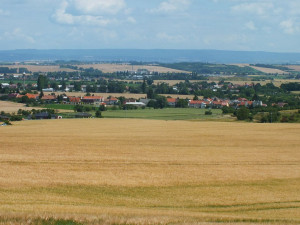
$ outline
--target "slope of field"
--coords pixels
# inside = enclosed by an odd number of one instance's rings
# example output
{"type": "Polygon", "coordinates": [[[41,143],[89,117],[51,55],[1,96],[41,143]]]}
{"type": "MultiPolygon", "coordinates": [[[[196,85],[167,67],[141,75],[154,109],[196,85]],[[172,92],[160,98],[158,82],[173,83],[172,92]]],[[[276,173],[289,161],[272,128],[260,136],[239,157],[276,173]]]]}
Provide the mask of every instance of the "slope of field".
{"type": "Polygon", "coordinates": [[[136,120],[124,119],[87,119],[82,120],[32,121],[19,122],[10,127],[0,127],[0,223],[29,224],[38,217],[71,219],[84,224],[245,224],[300,224],[300,161],[299,144],[300,124],[263,124],[136,120]]]}
{"type": "Polygon", "coordinates": [[[278,69],[273,68],[269,68],[263,67],[253,66],[249,64],[231,64],[234,65],[241,67],[245,67],[248,66],[256,70],[260,71],[264,73],[279,74],[288,74],[288,72],[278,69]]]}
{"type": "Polygon", "coordinates": [[[14,113],[18,112],[19,109],[26,110],[32,110],[33,108],[37,109],[41,109],[40,108],[34,107],[26,107],[25,104],[19,103],[10,102],[6,101],[0,101],[0,112],[3,111],[7,113],[14,113]]]}
{"type": "Polygon", "coordinates": [[[158,72],[162,73],[173,72],[186,73],[187,71],[178,70],[164,67],[160,66],[144,65],[137,65],[119,64],[88,64],[84,65],[77,65],[80,69],[80,67],[84,68],[88,68],[92,67],[92,68],[100,70],[105,73],[111,73],[119,71],[135,71],[139,69],[146,69],[150,71],[151,72],[158,72]]]}
{"type": "Polygon", "coordinates": [[[290,65],[285,66],[293,70],[300,72],[300,65],[291,65],[289,66],[290,65]]]}

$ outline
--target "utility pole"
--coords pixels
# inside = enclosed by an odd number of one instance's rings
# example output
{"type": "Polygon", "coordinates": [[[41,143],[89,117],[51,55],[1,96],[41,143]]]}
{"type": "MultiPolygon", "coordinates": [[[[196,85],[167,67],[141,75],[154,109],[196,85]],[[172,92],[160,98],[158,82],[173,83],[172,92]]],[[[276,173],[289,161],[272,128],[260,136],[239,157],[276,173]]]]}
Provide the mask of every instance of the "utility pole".
{"type": "Polygon", "coordinates": [[[271,124],[272,122],[272,111],[271,113],[271,124]]]}

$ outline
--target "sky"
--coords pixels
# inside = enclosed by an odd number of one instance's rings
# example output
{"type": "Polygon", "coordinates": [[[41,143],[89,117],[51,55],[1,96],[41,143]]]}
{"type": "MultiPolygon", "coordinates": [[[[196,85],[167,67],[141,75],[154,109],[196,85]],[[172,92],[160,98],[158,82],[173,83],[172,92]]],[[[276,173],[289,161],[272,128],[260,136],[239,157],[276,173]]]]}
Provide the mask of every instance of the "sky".
{"type": "Polygon", "coordinates": [[[292,52],[300,52],[300,0],[0,0],[0,50],[27,49],[207,49],[249,51],[292,52]]]}

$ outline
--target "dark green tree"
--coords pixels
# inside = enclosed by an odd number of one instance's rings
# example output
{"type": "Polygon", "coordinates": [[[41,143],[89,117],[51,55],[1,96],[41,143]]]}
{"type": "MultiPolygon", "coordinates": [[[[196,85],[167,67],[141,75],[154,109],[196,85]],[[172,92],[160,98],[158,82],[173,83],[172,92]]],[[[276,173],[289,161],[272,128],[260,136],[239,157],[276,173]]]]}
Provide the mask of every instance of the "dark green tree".
{"type": "Polygon", "coordinates": [[[250,111],[249,109],[245,107],[240,107],[242,108],[238,109],[236,115],[237,115],[237,119],[240,120],[247,120],[249,117],[250,111]]]}

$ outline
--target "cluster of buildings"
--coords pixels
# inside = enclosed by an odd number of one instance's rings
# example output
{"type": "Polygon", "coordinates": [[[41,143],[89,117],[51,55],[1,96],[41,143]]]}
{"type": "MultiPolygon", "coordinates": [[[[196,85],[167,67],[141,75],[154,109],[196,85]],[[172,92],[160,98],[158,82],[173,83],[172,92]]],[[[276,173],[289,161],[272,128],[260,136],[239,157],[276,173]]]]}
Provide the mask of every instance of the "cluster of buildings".
{"type": "MultiPolygon", "coordinates": [[[[245,98],[240,98],[233,100],[224,99],[220,99],[215,97],[216,98],[208,98],[197,100],[188,100],[188,107],[193,108],[199,108],[203,109],[208,108],[214,108],[231,107],[238,108],[242,106],[249,107],[266,107],[268,106],[261,101],[251,101],[245,98]]],[[[103,106],[110,105],[114,105],[118,104],[119,100],[117,98],[110,96],[107,98],[100,96],[89,96],[77,97],[64,95],[60,95],[60,100],[65,104],[71,104],[75,105],[82,104],[87,104],[96,106],[105,105],[103,106]]],[[[39,94],[32,94],[28,93],[24,95],[17,93],[8,94],[8,98],[21,98],[26,95],[29,99],[40,100],[49,103],[54,103],[58,102],[58,96],[53,94],[49,95],[43,95],[41,98],[39,94]]],[[[124,104],[129,105],[142,106],[146,106],[151,99],[139,99],[139,101],[135,99],[125,99],[124,104]]],[[[169,107],[175,107],[180,98],[167,98],[167,102],[169,107]]]]}
{"type": "MultiPolygon", "coordinates": [[[[229,107],[233,107],[237,108],[242,106],[249,107],[259,107],[257,106],[267,107],[267,105],[262,103],[262,101],[249,101],[248,99],[244,98],[239,98],[235,100],[231,100],[215,98],[205,98],[207,99],[195,100],[189,100],[187,105],[191,108],[203,108],[201,109],[208,108],[216,108],[229,107]]],[[[173,106],[175,107],[179,99],[177,98],[167,98],[167,101],[169,106],[173,106]]]]}

